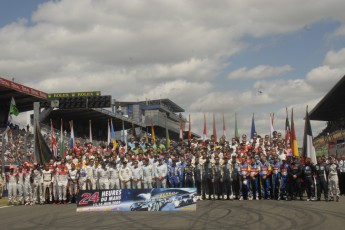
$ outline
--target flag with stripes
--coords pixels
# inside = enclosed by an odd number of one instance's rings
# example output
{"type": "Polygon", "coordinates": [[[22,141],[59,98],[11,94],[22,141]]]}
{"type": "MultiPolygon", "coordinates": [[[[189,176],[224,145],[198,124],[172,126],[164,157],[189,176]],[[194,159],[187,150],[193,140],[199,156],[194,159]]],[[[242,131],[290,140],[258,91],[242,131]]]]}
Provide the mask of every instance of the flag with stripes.
{"type": "Polygon", "coordinates": [[[73,120],[69,122],[70,124],[70,130],[71,134],[70,139],[70,149],[74,149],[76,145],[75,142],[74,132],[73,125],[73,120]]]}
{"type": "Polygon", "coordinates": [[[293,113],[293,109],[292,107],[291,122],[291,145],[293,156],[299,156],[298,147],[298,145],[296,135],[294,122],[293,113]]]}
{"type": "Polygon", "coordinates": [[[152,138],[154,145],[156,142],[155,136],[154,125],[153,120],[151,116],[151,140],[152,138]]]}
{"type": "Polygon", "coordinates": [[[216,124],[215,118],[215,114],[213,114],[213,136],[216,143],[218,139],[217,137],[216,124]]]}
{"type": "Polygon", "coordinates": [[[291,132],[288,116],[288,110],[286,107],[286,115],[285,132],[285,148],[289,153],[291,149],[291,132]]]}
{"type": "Polygon", "coordinates": [[[63,128],[63,120],[61,119],[60,135],[60,155],[63,159],[66,156],[65,151],[66,150],[64,140],[63,133],[64,135],[63,128]]]}
{"type": "Polygon", "coordinates": [[[111,141],[113,145],[113,146],[114,151],[117,147],[117,144],[115,134],[113,123],[111,118],[110,120],[110,131],[111,141]]]}
{"type": "Polygon", "coordinates": [[[223,115],[223,136],[226,141],[227,136],[226,135],[226,128],[224,114],[223,115]]]}
{"type": "Polygon", "coordinates": [[[252,121],[251,130],[251,134],[250,138],[253,139],[254,135],[255,131],[256,133],[254,118],[254,114],[253,112],[252,121]]]}
{"type": "Polygon", "coordinates": [[[207,132],[206,121],[206,117],[204,113],[204,122],[203,137],[203,143],[202,143],[204,147],[206,146],[207,132]]]}
{"type": "Polygon", "coordinates": [[[55,158],[57,157],[57,142],[55,137],[54,130],[53,126],[52,119],[50,119],[51,127],[51,137],[52,151],[55,158]]]}
{"type": "Polygon", "coordinates": [[[182,116],[180,119],[180,132],[179,137],[183,142],[184,138],[184,122],[182,116]]]}
{"type": "Polygon", "coordinates": [[[166,136],[166,148],[169,148],[170,146],[170,140],[169,131],[167,125],[167,118],[165,118],[165,122],[166,136]]]}
{"type": "Polygon", "coordinates": [[[311,159],[312,163],[316,164],[316,155],[315,148],[313,142],[313,137],[312,132],[309,115],[308,110],[308,105],[306,109],[305,125],[304,130],[303,149],[303,155],[304,157],[308,157],[311,159]]]}
{"type": "Polygon", "coordinates": [[[109,146],[111,141],[111,133],[110,128],[111,130],[110,123],[110,119],[108,119],[107,132],[107,146],[109,146]]]}
{"type": "Polygon", "coordinates": [[[270,137],[274,136],[273,135],[274,130],[275,132],[274,125],[274,113],[273,113],[271,114],[270,115],[270,137]]]}
{"type": "Polygon", "coordinates": [[[89,142],[92,143],[93,142],[92,133],[92,127],[91,120],[89,120],[89,142]]]}

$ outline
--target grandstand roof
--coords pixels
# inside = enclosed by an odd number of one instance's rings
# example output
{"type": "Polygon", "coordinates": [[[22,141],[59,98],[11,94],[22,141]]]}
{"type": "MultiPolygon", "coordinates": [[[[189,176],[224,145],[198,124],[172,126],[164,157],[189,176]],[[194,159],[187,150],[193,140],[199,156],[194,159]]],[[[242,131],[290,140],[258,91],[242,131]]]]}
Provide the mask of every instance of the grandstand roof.
{"type": "Polygon", "coordinates": [[[33,110],[33,102],[43,101],[47,100],[47,93],[34,89],[4,78],[0,77],[0,102],[5,105],[9,105],[12,97],[14,98],[16,103],[16,107],[18,108],[19,112],[24,112],[28,111],[33,110]]]}
{"type": "Polygon", "coordinates": [[[335,121],[345,117],[345,76],[343,76],[341,80],[335,85],[317,105],[310,111],[309,115],[311,120],[330,121],[335,121]]]}
{"type": "Polygon", "coordinates": [[[92,120],[94,126],[96,124],[102,126],[103,123],[106,129],[107,122],[109,118],[113,118],[113,125],[115,130],[122,130],[122,119],[124,122],[125,129],[129,129],[132,128],[132,122],[135,127],[144,127],[142,123],[133,120],[122,115],[116,114],[111,111],[104,109],[96,108],[92,108],[94,109],[88,108],[90,109],[60,109],[54,110],[49,114],[48,118],[56,119],[73,120],[74,122],[78,122],[88,124],[89,120],[92,120]]]}
{"type": "Polygon", "coordinates": [[[185,112],[185,110],[175,103],[169,99],[165,98],[167,99],[160,99],[144,101],[134,102],[116,102],[121,106],[125,106],[138,104],[143,105],[156,105],[163,104],[169,108],[171,112],[185,112]]]}

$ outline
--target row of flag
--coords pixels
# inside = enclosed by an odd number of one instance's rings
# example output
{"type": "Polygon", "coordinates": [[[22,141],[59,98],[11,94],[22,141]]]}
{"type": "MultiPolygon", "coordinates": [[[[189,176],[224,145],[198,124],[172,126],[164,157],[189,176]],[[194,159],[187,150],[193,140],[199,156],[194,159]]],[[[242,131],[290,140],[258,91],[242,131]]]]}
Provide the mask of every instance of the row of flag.
{"type": "MultiPolygon", "coordinates": [[[[113,124],[112,119],[108,119],[108,132],[107,143],[109,147],[111,142],[112,148],[116,149],[118,145],[116,140],[114,128],[113,124]]],[[[51,136],[52,152],[55,158],[56,157],[58,156],[57,147],[57,143],[56,138],[54,133],[54,129],[52,120],[50,120],[51,126],[51,136]]],[[[63,133],[64,133],[63,128],[63,121],[61,118],[60,142],[60,156],[65,158],[66,154],[66,147],[64,142],[63,133]]],[[[73,125],[73,121],[69,121],[70,129],[70,149],[72,149],[76,147],[74,131],[73,125]]],[[[124,129],[124,122],[121,137],[121,141],[125,142],[125,148],[127,148],[127,140],[126,133],[124,129]]],[[[92,135],[92,123],[90,119],[89,122],[89,141],[91,144],[93,140],[92,135]]]]}
{"type": "MultiPolygon", "coordinates": [[[[287,149],[290,150],[293,156],[299,156],[298,146],[295,127],[294,121],[293,108],[291,112],[291,128],[288,117],[288,111],[286,107],[286,114],[285,135],[285,144],[287,149]]],[[[305,123],[303,145],[303,157],[310,157],[313,162],[316,162],[316,154],[315,149],[313,143],[313,139],[312,132],[309,115],[308,110],[308,106],[306,110],[305,123]]],[[[275,130],[274,127],[274,112],[270,116],[270,137],[272,134],[275,130]]],[[[204,146],[207,137],[206,117],[204,113],[204,118],[203,141],[204,146]]],[[[252,116],[251,133],[250,138],[252,139],[256,130],[255,125],[254,112],[252,116]]],[[[214,140],[217,140],[216,124],[215,120],[215,116],[213,113],[213,134],[214,140]]],[[[235,112],[235,128],[234,137],[239,138],[237,122],[237,115],[235,112]]],[[[223,116],[223,136],[226,137],[226,130],[225,126],[224,115],[223,116]]]]}
{"type": "MultiPolygon", "coordinates": [[[[294,121],[293,108],[291,114],[291,128],[289,121],[287,107],[286,112],[285,137],[285,144],[287,149],[290,150],[293,156],[299,156],[298,146],[294,121]]],[[[313,145],[313,141],[309,115],[307,110],[305,121],[305,131],[303,145],[303,155],[307,157],[311,157],[314,163],[316,159],[315,149],[313,145]]],[[[205,145],[207,137],[206,115],[204,114],[203,144],[205,145]]],[[[270,137],[272,134],[275,131],[274,126],[274,112],[270,116],[270,137]]],[[[213,134],[214,140],[218,140],[217,134],[215,116],[213,113],[213,134]]],[[[180,134],[179,136],[180,140],[184,140],[184,122],[181,118],[180,129],[180,134]]],[[[254,112],[252,118],[251,130],[251,134],[250,138],[252,139],[256,130],[255,125],[254,112]]],[[[170,147],[170,140],[167,125],[165,120],[166,132],[166,138],[167,142],[166,147],[170,147]]],[[[155,141],[155,137],[154,126],[152,118],[151,119],[151,138],[155,141]]],[[[237,118],[237,114],[235,114],[235,137],[239,137],[238,133],[237,118]]],[[[188,122],[189,124],[188,135],[188,140],[191,140],[191,125],[190,114],[188,122]]],[[[223,135],[226,139],[226,132],[225,119],[223,114],[223,135]]]]}
{"type": "MultiPolygon", "coordinates": [[[[306,110],[303,145],[303,156],[311,158],[313,162],[316,162],[316,157],[315,150],[313,143],[312,131],[309,116],[308,109],[308,105],[306,110]]],[[[291,128],[288,117],[288,111],[286,107],[285,141],[286,147],[291,150],[292,155],[299,156],[298,147],[294,122],[293,108],[291,112],[291,128]]],[[[113,149],[117,148],[117,144],[112,119],[108,119],[108,139],[107,141],[108,145],[112,142],[113,149]]],[[[12,120],[12,115],[18,116],[19,112],[13,97],[12,96],[9,110],[8,123],[9,125],[12,120]]],[[[56,158],[57,154],[57,144],[52,121],[51,119],[51,132],[52,152],[56,158]]],[[[61,118],[60,147],[60,156],[66,156],[66,149],[63,140],[63,121],[61,118]]],[[[70,148],[75,148],[75,141],[73,125],[73,121],[69,121],[70,129],[70,148]]],[[[170,147],[170,141],[169,132],[166,118],[165,122],[166,134],[166,147],[170,147]]],[[[204,119],[203,142],[204,146],[207,138],[206,116],[204,113],[204,119]]],[[[181,118],[180,129],[180,139],[184,141],[184,126],[185,122],[181,118]]],[[[213,136],[215,140],[218,140],[217,136],[215,116],[213,113],[213,136]]],[[[251,128],[251,139],[256,131],[255,126],[254,114],[253,112],[251,128]]],[[[274,128],[274,113],[270,115],[270,130],[272,135],[274,128]]],[[[127,144],[126,141],[127,140],[124,127],[124,122],[122,122],[122,129],[121,140],[127,144]]],[[[151,117],[151,138],[155,141],[156,140],[153,121],[151,117]]],[[[191,120],[189,114],[188,124],[189,122],[188,137],[187,135],[188,140],[191,140],[191,120]]],[[[92,133],[91,120],[89,120],[89,140],[92,144],[92,133]]],[[[235,137],[238,137],[237,114],[235,114],[235,137]]],[[[224,115],[223,116],[223,136],[226,136],[226,131],[224,115]]],[[[133,133],[135,133],[134,125],[132,124],[133,133]]]]}

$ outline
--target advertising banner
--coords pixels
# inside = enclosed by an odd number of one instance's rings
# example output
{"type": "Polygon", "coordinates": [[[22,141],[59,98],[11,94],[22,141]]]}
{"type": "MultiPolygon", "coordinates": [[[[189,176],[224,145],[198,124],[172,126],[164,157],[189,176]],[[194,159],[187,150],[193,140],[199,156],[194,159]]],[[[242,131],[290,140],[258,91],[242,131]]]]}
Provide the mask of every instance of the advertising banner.
{"type": "Polygon", "coordinates": [[[155,188],[153,189],[126,189],[92,190],[84,190],[79,192],[77,199],[77,212],[106,211],[196,211],[196,188],[163,188],[159,189],[155,188]]]}
{"type": "Polygon", "coordinates": [[[25,86],[17,83],[0,77],[0,86],[4,86],[5,87],[10,88],[19,92],[24,93],[40,98],[46,99],[48,98],[47,94],[41,91],[25,86]]]}
{"type": "Polygon", "coordinates": [[[80,97],[88,97],[101,96],[101,92],[99,91],[92,91],[90,92],[76,92],[58,93],[54,93],[48,94],[48,99],[56,99],[63,98],[80,97]]]}

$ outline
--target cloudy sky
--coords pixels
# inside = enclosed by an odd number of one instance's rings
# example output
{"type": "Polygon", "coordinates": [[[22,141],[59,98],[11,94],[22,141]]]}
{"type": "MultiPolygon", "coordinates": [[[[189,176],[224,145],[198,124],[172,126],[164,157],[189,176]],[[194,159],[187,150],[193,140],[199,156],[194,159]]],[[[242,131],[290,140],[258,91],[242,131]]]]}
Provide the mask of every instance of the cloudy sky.
{"type": "MultiPolygon", "coordinates": [[[[227,136],[234,136],[234,113],[238,114],[239,132],[249,134],[252,114],[255,114],[256,131],[262,134],[269,133],[269,113],[275,113],[275,129],[283,131],[286,117],[285,108],[293,108],[298,140],[302,146],[305,107],[313,108],[345,73],[345,13],[345,1],[331,0],[280,1],[276,0],[216,0],[131,0],[125,1],[103,0],[63,0],[59,1],[29,0],[1,0],[0,15],[0,76],[46,92],[101,91],[103,95],[111,94],[116,100],[133,101],[149,99],[168,98],[186,109],[185,116],[191,115],[193,131],[202,135],[204,113],[207,117],[208,135],[212,129],[212,113],[216,115],[218,135],[222,133],[222,114],[226,118],[227,136]]],[[[312,122],[314,136],[325,128],[325,122],[312,122]]]]}

